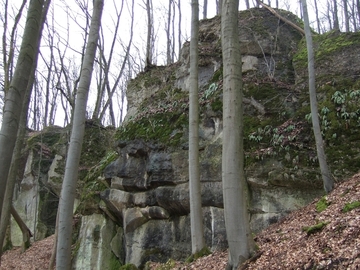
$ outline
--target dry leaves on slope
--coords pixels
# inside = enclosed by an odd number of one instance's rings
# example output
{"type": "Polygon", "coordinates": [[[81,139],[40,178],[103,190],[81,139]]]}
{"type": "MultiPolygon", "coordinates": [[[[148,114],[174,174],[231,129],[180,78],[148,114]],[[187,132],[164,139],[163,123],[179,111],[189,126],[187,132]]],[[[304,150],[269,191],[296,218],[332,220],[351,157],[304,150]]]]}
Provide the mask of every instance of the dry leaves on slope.
{"type": "Polygon", "coordinates": [[[33,243],[31,247],[22,253],[21,248],[17,248],[12,250],[7,251],[2,255],[1,259],[1,263],[0,270],[48,270],[49,263],[51,256],[54,240],[54,235],[40,241],[33,243]]]}

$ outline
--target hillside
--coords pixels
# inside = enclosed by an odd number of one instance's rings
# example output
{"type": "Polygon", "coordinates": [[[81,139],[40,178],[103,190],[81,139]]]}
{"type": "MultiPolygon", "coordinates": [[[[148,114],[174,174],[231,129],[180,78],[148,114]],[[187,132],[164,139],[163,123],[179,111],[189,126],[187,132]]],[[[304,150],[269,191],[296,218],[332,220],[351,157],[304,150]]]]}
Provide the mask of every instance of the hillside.
{"type": "MultiPolygon", "coordinates": [[[[356,174],[347,181],[339,184],[333,192],[325,197],[316,199],[312,203],[301,209],[293,212],[281,221],[272,225],[257,235],[255,239],[259,249],[258,253],[247,264],[242,266],[241,269],[359,269],[360,263],[360,174],[356,174]],[[313,226],[322,224],[322,229],[313,226]],[[306,232],[306,228],[311,229],[306,232]]],[[[47,264],[50,257],[51,245],[53,236],[36,243],[22,255],[19,249],[8,251],[2,256],[2,270],[17,269],[47,269],[47,264]]],[[[188,265],[184,263],[171,261],[164,265],[153,263],[149,269],[225,269],[227,257],[227,251],[217,251],[188,265]]]]}

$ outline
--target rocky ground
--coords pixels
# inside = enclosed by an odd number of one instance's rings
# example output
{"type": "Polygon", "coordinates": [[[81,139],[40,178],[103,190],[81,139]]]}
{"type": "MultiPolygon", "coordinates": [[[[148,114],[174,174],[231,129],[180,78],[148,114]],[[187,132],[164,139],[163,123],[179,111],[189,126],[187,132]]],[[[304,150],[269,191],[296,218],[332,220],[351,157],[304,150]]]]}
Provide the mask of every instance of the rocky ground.
{"type": "MultiPolygon", "coordinates": [[[[257,254],[243,265],[239,269],[360,269],[360,174],[357,174],[347,181],[337,185],[336,189],[326,197],[317,199],[307,206],[290,214],[281,221],[271,226],[255,237],[256,244],[259,248],[257,254]]],[[[3,254],[1,270],[16,269],[39,269],[37,270],[48,269],[47,265],[51,255],[51,249],[53,241],[53,236],[32,245],[25,253],[21,253],[19,249],[14,249],[3,254]]],[[[225,269],[227,258],[227,251],[217,251],[190,264],[179,262],[170,261],[166,264],[151,263],[151,269],[176,269],[180,270],[197,269],[225,269]]]]}

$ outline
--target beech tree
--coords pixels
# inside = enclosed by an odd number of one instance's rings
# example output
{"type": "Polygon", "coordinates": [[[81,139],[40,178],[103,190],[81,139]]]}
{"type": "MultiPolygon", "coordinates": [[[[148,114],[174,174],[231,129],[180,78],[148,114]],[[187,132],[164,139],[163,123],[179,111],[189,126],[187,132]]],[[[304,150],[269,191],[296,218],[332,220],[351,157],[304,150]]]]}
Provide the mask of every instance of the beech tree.
{"type": "MultiPolygon", "coordinates": [[[[15,219],[23,233],[23,241],[22,250],[24,251],[30,244],[30,238],[32,235],[30,231],[12,206],[12,200],[18,172],[26,130],[27,118],[27,113],[30,102],[30,98],[33,86],[37,64],[38,53],[35,53],[30,73],[28,82],[23,99],[22,111],[19,120],[19,125],[17,133],[16,141],[13,153],[7,181],[5,189],[4,199],[2,207],[0,227],[0,246],[3,246],[5,236],[11,213],[15,219]]],[[[39,48],[44,24],[51,0],[46,0],[44,3],[41,11],[38,32],[36,36],[37,38],[35,48],[39,48]]],[[[30,13],[30,6],[29,11],[30,13]]],[[[1,256],[1,249],[0,254],[1,256]]]]}
{"type": "Polygon", "coordinates": [[[84,57],[76,99],[71,132],[70,143],[66,160],[65,171],[60,198],[59,203],[59,212],[58,235],[56,259],[57,264],[56,266],[58,270],[70,269],[71,265],[71,252],[72,230],[73,209],[75,197],[78,174],[78,169],[85,127],[86,111],[87,102],[94,62],[99,36],[99,31],[101,23],[101,17],[104,3],[103,0],[95,0],[88,39],[84,57]]]}
{"type": "Polygon", "coordinates": [[[206,19],[207,17],[208,2],[209,1],[205,0],[203,2],[203,19],[206,19]]]}
{"type": "Polygon", "coordinates": [[[191,236],[192,244],[192,253],[195,254],[205,247],[204,232],[203,228],[202,213],[201,194],[199,162],[199,119],[198,74],[198,56],[199,8],[198,0],[192,0],[191,4],[192,8],[191,27],[190,52],[190,80],[189,113],[189,179],[190,201],[191,236]]]}
{"type": "Polygon", "coordinates": [[[221,23],[221,34],[223,65],[223,136],[222,159],[222,177],[224,208],[225,223],[227,238],[229,246],[229,255],[227,269],[235,270],[243,262],[249,258],[254,249],[254,242],[251,235],[247,208],[246,189],[246,183],[244,173],[244,157],[243,134],[243,101],[242,78],[242,65],[238,29],[238,12],[239,0],[223,0],[221,23]]]}
{"type": "Polygon", "coordinates": [[[310,27],[309,23],[309,19],[307,5],[306,0],[301,0],[304,16],[304,25],[308,56],[308,65],[309,87],[309,91],[312,122],[316,145],[318,161],[319,161],[320,168],[324,186],[324,190],[328,193],[332,191],[334,183],[327,163],[326,158],[324,147],[324,143],[322,138],[321,131],[318,114],[317,101],[316,95],[315,76],[314,57],[312,36],[310,27]]]}
{"type": "Polygon", "coordinates": [[[41,33],[41,15],[43,12],[44,0],[34,0],[30,2],[21,46],[14,74],[9,87],[8,93],[6,94],[4,107],[3,120],[0,133],[0,186],[2,187],[0,190],[0,209],[2,209],[4,199],[5,189],[7,182],[9,171],[17,136],[21,114],[23,110],[23,105],[27,89],[32,73],[34,62],[36,61],[39,50],[39,45],[38,40],[41,33]]]}
{"type": "Polygon", "coordinates": [[[154,24],[153,13],[152,0],[146,0],[146,4],[145,4],[147,15],[147,32],[146,51],[146,55],[145,68],[150,67],[152,64],[153,58],[152,60],[153,55],[154,45],[154,24]]]}

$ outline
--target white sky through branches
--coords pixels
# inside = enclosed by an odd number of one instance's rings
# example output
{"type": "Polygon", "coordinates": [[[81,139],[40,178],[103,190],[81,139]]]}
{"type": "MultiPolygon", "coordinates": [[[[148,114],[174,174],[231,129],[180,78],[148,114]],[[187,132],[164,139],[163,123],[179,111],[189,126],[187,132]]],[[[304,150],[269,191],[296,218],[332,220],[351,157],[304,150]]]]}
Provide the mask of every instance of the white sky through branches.
{"type": "MultiPolygon", "coordinates": [[[[69,41],[69,45],[66,51],[66,60],[73,65],[74,73],[79,72],[81,60],[81,51],[84,41],[85,15],[77,3],[89,6],[88,13],[92,13],[92,0],[78,0],[74,1],[64,0],[53,0],[47,18],[49,27],[54,29],[56,33],[55,45],[64,50],[67,38],[69,41]]],[[[124,47],[128,42],[130,35],[131,11],[131,1],[127,0],[121,1],[117,0],[106,0],[102,20],[102,27],[104,32],[105,42],[105,50],[109,50],[112,40],[116,16],[116,11],[120,10],[122,1],[124,5],[120,21],[120,27],[118,35],[112,67],[109,72],[111,75],[116,73],[121,65],[124,55],[124,47]]],[[[144,66],[147,26],[147,18],[143,0],[135,0],[134,32],[133,43],[130,53],[132,57],[133,64],[133,68],[140,71],[144,66]]],[[[153,0],[154,24],[155,39],[154,64],[160,65],[164,65],[166,61],[166,35],[165,30],[167,22],[167,18],[168,0],[153,0]]],[[[182,15],[182,36],[183,42],[189,39],[190,32],[191,0],[181,0],[182,15]]],[[[45,76],[47,68],[45,64],[46,58],[50,51],[46,41],[51,33],[46,26],[43,33],[43,40],[41,44],[41,50],[43,58],[39,56],[38,71],[38,78],[45,79],[45,76]]],[[[8,9],[9,17],[7,36],[10,36],[11,28],[13,24],[13,19],[23,0],[10,0],[8,9]]],[[[294,14],[299,14],[299,5],[298,1],[290,0],[279,0],[280,8],[291,10],[294,14]]],[[[94,107],[96,88],[96,77],[94,73],[90,98],[88,104],[89,116],[94,107]]],[[[18,54],[19,46],[21,42],[22,30],[24,26],[27,9],[25,9],[21,20],[16,39],[17,44],[16,55],[18,54]]],[[[57,106],[57,113],[55,124],[63,127],[64,117],[60,103],[57,106]]],[[[215,0],[208,0],[208,18],[214,17],[216,11],[215,0]]],[[[175,51],[176,60],[178,56],[177,32],[178,30],[178,13],[176,8],[175,23],[175,34],[176,38],[175,51]]],[[[322,1],[318,1],[318,6],[321,18],[324,18],[326,8],[322,1]]],[[[308,1],[308,7],[311,18],[314,22],[314,15],[312,1],[308,1]]],[[[3,17],[4,11],[0,11],[1,21],[0,29],[3,34],[3,17]]],[[[240,0],[240,9],[245,9],[245,1],[240,0]]],[[[119,93],[114,98],[114,105],[121,98],[119,93]]],[[[203,1],[200,0],[200,18],[202,18],[202,5],[203,1]]],[[[0,79],[3,80],[3,68],[1,65],[0,75],[0,79]]],[[[135,70],[131,75],[132,77],[136,76],[135,70]]],[[[276,1],[271,1],[274,7],[276,1]]],[[[255,1],[250,0],[252,6],[255,1]]],[[[0,106],[2,107],[2,100],[0,100],[0,106]]],[[[95,73],[100,71],[94,69],[95,73]]],[[[4,94],[0,92],[1,98],[4,94]]],[[[1,0],[3,5],[5,0],[1,0]]],[[[30,105],[30,110],[34,109],[30,105]]],[[[42,103],[45,99],[42,97],[42,103]]]]}

